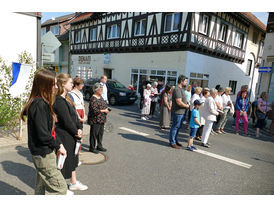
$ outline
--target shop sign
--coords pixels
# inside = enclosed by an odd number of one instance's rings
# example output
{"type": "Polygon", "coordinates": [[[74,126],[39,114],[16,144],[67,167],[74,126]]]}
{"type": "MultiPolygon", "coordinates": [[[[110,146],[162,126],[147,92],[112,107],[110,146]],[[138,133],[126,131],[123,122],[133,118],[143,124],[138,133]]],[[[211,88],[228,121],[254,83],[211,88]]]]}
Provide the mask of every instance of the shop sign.
{"type": "Polygon", "coordinates": [[[91,56],[79,56],[78,59],[78,64],[90,64],[91,62],[91,56]]]}

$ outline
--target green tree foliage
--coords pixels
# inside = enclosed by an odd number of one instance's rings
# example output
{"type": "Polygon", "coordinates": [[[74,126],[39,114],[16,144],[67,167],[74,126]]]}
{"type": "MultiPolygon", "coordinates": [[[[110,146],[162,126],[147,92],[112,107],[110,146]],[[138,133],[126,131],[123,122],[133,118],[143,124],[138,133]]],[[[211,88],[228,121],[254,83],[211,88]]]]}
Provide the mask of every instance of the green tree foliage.
{"type": "Polygon", "coordinates": [[[19,118],[22,106],[26,101],[30,93],[31,85],[32,87],[32,82],[34,75],[34,63],[33,59],[30,54],[25,51],[18,55],[18,59],[19,63],[26,64],[31,64],[33,65],[30,77],[28,82],[26,86],[26,88],[22,88],[25,92],[19,97],[13,98],[9,93],[9,87],[11,86],[12,80],[12,67],[11,65],[7,65],[5,61],[0,57],[0,126],[4,129],[8,129],[12,130],[17,126],[19,125],[19,118]]]}

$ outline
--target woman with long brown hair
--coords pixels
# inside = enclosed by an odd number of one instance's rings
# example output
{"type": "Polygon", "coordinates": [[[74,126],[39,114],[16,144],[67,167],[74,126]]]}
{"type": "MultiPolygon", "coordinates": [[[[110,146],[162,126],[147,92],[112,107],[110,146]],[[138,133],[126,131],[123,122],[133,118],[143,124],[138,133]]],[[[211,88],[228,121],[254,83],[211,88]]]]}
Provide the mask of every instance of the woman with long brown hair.
{"type": "Polygon", "coordinates": [[[82,139],[82,129],[83,127],[79,120],[78,115],[73,103],[68,94],[72,90],[73,84],[73,80],[69,74],[62,73],[57,76],[57,83],[58,89],[57,93],[56,100],[53,107],[54,111],[57,115],[58,119],[56,126],[56,132],[64,146],[67,151],[67,157],[61,171],[65,179],[70,179],[69,190],[85,190],[89,188],[80,182],[76,180],[76,168],[78,165],[78,155],[79,154],[75,155],[75,146],[77,141],[82,139]]]}
{"type": "Polygon", "coordinates": [[[24,115],[27,115],[28,133],[28,146],[32,155],[33,162],[36,169],[37,174],[35,188],[35,195],[46,195],[50,194],[54,195],[67,193],[67,187],[66,182],[61,173],[57,168],[55,151],[57,151],[57,155],[61,154],[66,156],[66,151],[64,147],[56,138],[55,129],[56,115],[53,110],[54,95],[56,88],[56,81],[55,74],[47,70],[43,69],[35,74],[30,96],[21,113],[20,117],[24,122],[24,115]]]}

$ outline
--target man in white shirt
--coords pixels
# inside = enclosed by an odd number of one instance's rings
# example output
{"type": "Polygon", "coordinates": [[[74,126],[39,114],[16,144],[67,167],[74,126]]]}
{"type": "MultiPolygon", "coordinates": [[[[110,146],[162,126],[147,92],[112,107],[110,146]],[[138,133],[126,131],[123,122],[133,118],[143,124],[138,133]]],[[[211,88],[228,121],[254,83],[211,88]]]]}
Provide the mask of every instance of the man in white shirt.
{"type": "Polygon", "coordinates": [[[106,104],[110,103],[108,101],[107,91],[108,93],[106,84],[107,82],[107,76],[103,75],[101,77],[100,83],[103,87],[102,98],[108,103],[106,104]]]}
{"type": "MultiPolygon", "coordinates": [[[[223,112],[223,100],[222,96],[224,92],[224,90],[221,86],[220,88],[219,86],[218,91],[216,98],[214,99],[218,109],[219,113],[219,115],[217,117],[217,123],[218,123],[220,119],[223,112]]],[[[221,134],[220,129],[220,127],[219,129],[218,127],[216,132],[220,134],[221,134]]]]}

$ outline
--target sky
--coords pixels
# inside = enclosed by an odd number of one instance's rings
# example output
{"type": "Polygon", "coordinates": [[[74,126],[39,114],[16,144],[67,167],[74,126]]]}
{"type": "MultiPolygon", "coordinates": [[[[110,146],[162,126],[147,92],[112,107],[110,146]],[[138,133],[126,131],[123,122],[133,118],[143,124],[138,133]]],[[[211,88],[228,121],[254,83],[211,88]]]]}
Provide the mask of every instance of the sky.
{"type": "MultiPolygon", "coordinates": [[[[75,12],[42,12],[42,23],[49,19],[51,19],[53,17],[57,17],[73,13],[75,12]]],[[[261,20],[265,25],[267,24],[268,14],[267,12],[252,12],[255,16],[261,20]]]]}

